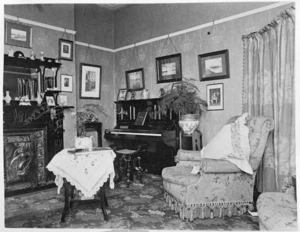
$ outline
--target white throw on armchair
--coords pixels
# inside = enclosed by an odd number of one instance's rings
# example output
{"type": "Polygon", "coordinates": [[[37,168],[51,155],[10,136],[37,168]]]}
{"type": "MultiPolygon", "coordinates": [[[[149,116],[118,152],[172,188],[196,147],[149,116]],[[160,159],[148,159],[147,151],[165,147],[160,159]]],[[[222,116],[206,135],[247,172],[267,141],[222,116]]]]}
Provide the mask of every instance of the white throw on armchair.
{"type": "Polygon", "coordinates": [[[237,215],[242,214],[248,209],[252,209],[253,205],[253,188],[256,171],[262,158],[267,142],[269,132],[274,129],[274,123],[272,118],[266,117],[248,117],[246,124],[249,129],[249,135],[250,155],[249,162],[254,174],[249,174],[243,171],[236,165],[229,161],[229,159],[215,159],[201,158],[200,151],[195,151],[179,150],[176,157],[177,164],[176,166],[164,168],[162,172],[163,182],[165,193],[165,198],[173,210],[179,213],[181,219],[188,219],[191,221],[197,218],[208,218],[237,215]],[[199,173],[195,174],[191,173],[194,166],[200,166],[199,173]]]}

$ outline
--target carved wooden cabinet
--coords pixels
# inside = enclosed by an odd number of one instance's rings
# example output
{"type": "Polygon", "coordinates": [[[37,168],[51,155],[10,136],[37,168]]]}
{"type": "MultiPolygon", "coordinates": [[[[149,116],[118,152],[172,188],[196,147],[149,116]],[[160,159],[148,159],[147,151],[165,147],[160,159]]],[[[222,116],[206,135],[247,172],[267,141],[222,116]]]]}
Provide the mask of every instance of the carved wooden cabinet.
{"type": "Polygon", "coordinates": [[[8,178],[6,183],[8,184],[5,188],[5,193],[10,194],[14,192],[33,190],[52,182],[53,184],[54,176],[45,167],[55,154],[62,150],[64,146],[63,141],[63,128],[64,110],[73,106],[59,106],[57,103],[57,97],[60,91],[57,88],[57,72],[61,64],[56,62],[55,59],[47,58],[43,61],[26,58],[22,58],[10,57],[4,54],[4,59],[3,88],[5,94],[8,90],[12,99],[8,104],[3,100],[3,116],[4,142],[4,164],[9,164],[8,161],[12,160],[18,156],[18,151],[24,151],[22,139],[28,139],[28,146],[26,146],[27,161],[22,162],[31,162],[27,170],[17,170],[22,166],[21,161],[13,162],[14,168],[5,166],[5,170],[16,171],[5,175],[16,176],[12,179],[8,178]],[[52,106],[47,105],[45,98],[39,105],[37,99],[37,93],[41,93],[45,96],[53,96],[56,103],[52,106]],[[30,175],[37,178],[29,178],[36,181],[32,181],[30,187],[23,187],[27,186],[24,182],[28,173],[25,171],[29,171],[30,175]],[[43,134],[44,143],[40,143],[37,147],[34,137],[39,138],[40,134],[43,134]],[[32,169],[29,170],[30,167],[36,167],[35,171],[32,175],[32,169]],[[8,185],[14,185],[14,188],[8,188],[8,185]],[[13,147],[13,150],[8,151],[8,147],[13,147]],[[47,78],[52,80],[46,83],[47,78]],[[12,137],[16,142],[12,143],[12,137]],[[23,101],[25,95],[27,100],[23,101]]]}

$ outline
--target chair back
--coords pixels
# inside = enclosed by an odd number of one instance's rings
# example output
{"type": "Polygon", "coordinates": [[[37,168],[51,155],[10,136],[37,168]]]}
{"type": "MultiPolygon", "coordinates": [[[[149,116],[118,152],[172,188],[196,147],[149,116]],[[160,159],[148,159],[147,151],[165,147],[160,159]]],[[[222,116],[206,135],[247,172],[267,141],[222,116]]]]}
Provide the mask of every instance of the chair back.
{"type": "Polygon", "coordinates": [[[270,139],[268,139],[269,135],[271,135],[271,133],[270,133],[274,128],[274,121],[271,117],[257,116],[252,116],[247,119],[247,125],[249,129],[249,133],[250,153],[250,158],[249,162],[254,172],[255,171],[256,171],[262,159],[264,152],[267,147],[272,145],[270,139]]]}

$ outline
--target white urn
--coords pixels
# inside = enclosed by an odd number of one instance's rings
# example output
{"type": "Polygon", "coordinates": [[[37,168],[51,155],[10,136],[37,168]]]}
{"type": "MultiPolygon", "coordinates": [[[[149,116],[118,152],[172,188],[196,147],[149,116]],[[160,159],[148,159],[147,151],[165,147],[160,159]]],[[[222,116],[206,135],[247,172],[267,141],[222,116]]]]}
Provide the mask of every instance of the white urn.
{"type": "Polygon", "coordinates": [[[6,91],[6,95],[5,95],[4,99],[7,105],[8,104],[9,105],[12,99],[10,95],[9,96],[9,91],[6,91]]]}
{"type": "Polygon", "coordinates": [[[188,114],[186,115],[182,115],[180,116],[179,125],[184,133],[184,134],[189,135],[191,135],[199,126],[200,121],[199,120],[199,116],[196,114],[188,114]]]}

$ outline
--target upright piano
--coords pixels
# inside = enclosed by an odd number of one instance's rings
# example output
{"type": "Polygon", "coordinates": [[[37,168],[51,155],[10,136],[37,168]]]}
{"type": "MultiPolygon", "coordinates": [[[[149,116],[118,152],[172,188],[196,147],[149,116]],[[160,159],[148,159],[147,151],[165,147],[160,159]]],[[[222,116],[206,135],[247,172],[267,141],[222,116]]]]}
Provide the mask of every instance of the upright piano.
{"type": "Polygon", "coordinates": [[[160,111],[159,102],[159,98],[154,99],[142,99],[126,101],[119,101],[115,102],[116,106],[116,121],[117,123],[114,129],[106,129],[104,137],[108,140],[118,144],[125,144],[129,147],[135,147],[139,144],[147,144],[147,151],[141,155],[142,160],[141,161],[143,168],[148,170],[148,172],[155,174],[161,174],[161,170],[165,167],[175,165],[174,161],[174,157],[177,151],[179,145],[178,132],[178,121],[177,116],[173,113],[168,112],[167,114],[163,115],[160,111]]]}

